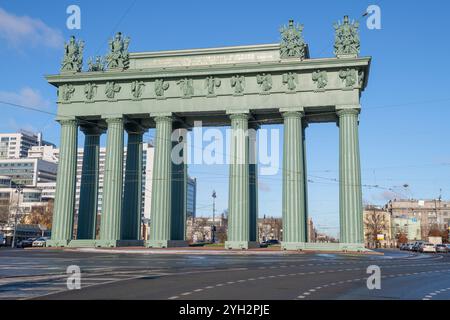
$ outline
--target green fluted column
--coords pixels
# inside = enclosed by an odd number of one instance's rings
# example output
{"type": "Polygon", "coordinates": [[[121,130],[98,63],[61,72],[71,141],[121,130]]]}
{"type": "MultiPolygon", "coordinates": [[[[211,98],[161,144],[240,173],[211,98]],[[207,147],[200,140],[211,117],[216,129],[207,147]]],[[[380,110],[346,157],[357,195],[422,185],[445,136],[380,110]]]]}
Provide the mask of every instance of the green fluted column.
{"type": "Polygon", "coordinates": [[[340,243],[353,244],[363,244],[364,240],[363,233],[363,222],[361,174],[358,129],[358,117],[359,111],[356,109],[344,109],[337,112],[339,118],[340,166],[340,243]]]}
{"type": "Polygon", "coordinates": [[[249,132],[249,202],[249,212],[250,216],[249,229],[250,227],[249,235],[250,241],[254,242],[259,240],[258,233],[258,179],[257,154],[257,149],[256,145],[257,141],[257,131],[259,128],[259,126],[255,124],[251,124],[249,132]]]}
{"type": "Polygon", "coordinates": [[[82,169],[80,188],[80,195],[78,216],[77,239],[95,239],[96,235],[96,224],[98,204],[98,189],[99,181],[98,177],[99,169],[99,160],[100,136],[102,132],[99,128],[92,126],[82,126],[81,129],[85,135],[82,169]]]}
{"type": "Polygon", "coordinates": [[[133,240],[137,241],[141,240],[141,224],[142,202],[142,170],[143,152],[142,147],[144,130],[139,125],[127,124],[126,128],[128,135],[127,150],[125,174],[123,204],[121,230],[121,240],[133,240]]]}
{"type": "Polygon", "coordinates": [[[186,130],[177,126],[173,132],[173,139],[172,143],[175,151],[177,159],[172,159],[172,166],[171,179],[172,183],[171,188],[172,193],[171,206],[171,240],[180,241],[185,241],[186,208],[187,176],[186,154],[185,154],[187,139],[186,134],[186,130]]]}
{"type": "Polygon", "coordinates": [[[67,246],[73,235],[73,227],[76,185],[77,153],[77,139],[78,133],[77,126],[77,122],[74,118],[73,120],[60,120],[61,128],[61,137],[59,163],[57,173],[57,179],[52,229],[51,240],[47,241],[47,246],[67,246]]]}
{"type": "Polygon", "coordinates": [[[304,188],[304,194],[305,216],[305,229],[306,241],[310,243],[311,240],[309,236],[309,229],[308,220],[309,216],[308,205],[308,184],[307,169],[306,142],[306,128],[308,127],[308,123],[305,121],[303,121],[302,129],[303,153],[303,166],[304,188]]]}
{"type": "Polygon", "coordinates": [[[228,235],[228,239],[224,246],[229,249],[247,249],[255,244],[250,241],[250,206],[249,202],[250,192],[249,168],[248,129],[248,114],[234,114],[230,115],[232,131],[231,137],[230,160],[229,197],[228,235]]]}
{"type": "Polygon", "coordinates": [[[303,137],[302,118],[304,113],[292,111],[283,113],[284,123],[284,137],[283,160],[283,186],[282,205],[283,227],[283,237],[282,248],[287,250],[294,249],[300,249],[306,241],[306,218],[305,211],[304,168],[303,137]]]}
{"type": "Polygon", "coordinates": [[[120,229],[122,206],[123,176],[124,139],[124,123],[123,118],[110,118],[106,119],[107,125],[107,140],[105,160],[105,168],[103,194],[103,199],[100,232],[100,240],[96,242],[96,246],[109,247],[117,245],[121,235],[120,229]]]}
{"type": "Polygon", "coordinates": [[[172,143],[171,139],[172,127],[172,117],[168,116],[158,116],[154,118],[156,125],[155,146],[152,185],[150,237],[146,244],[150,247],[168,247],[170,243],[171,237],[171,183],[172,174],[171,151],[172,143]]]}

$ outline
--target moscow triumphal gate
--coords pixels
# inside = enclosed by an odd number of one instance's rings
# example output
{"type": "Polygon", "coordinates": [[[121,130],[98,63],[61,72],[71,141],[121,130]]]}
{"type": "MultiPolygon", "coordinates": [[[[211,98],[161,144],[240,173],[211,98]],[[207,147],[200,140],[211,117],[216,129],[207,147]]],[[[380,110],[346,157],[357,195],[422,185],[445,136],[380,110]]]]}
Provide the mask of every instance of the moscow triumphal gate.
{"type": "Polygon", "coordinates": [[[358,131],[361,92],[366,88],[371,58],[359,56],[360,47],[358,24],[345,17],[334,25],[334,57],[312,59],[302,34],[303,26],[291,21],[280,29],[281,41],[275,44],[151,52],[128,52],[130,39],[118,32],[110,42],[107,56],[89,59],[87,71],[83,71],[83,42],[72,37],[66,45],[60,74],[47,76],[47,80],[58,89],[58,107],[57,120],[61,126],[60,152],[51,240],[47,241],[47,246],[106,247],[141,245],[149,247],[185,246],[186,202],[186,163],[171,162],[172,134],[175,130],[192,128],[194,121],[202,121],[203,126],[231,125],[232,134],[230,156],[228,238],[225,247],[231,249],[247,249],[257,244],[257,164],[249,162],[249,154],[254,151],[248,141],[247,129],[258,129],[261,124],[284,124],[282,204],[283,232],[282,250],[335,250],[364,251],[361,176],[358,131]],[[309,123],[336,122],[339,128],[340,244],[309,243],[307,237],[307,181],[305,157],[305,131],[309,123]],[[153,127],[156,133],[152,186],[150,236],[146,242],[141,239],[142,142],[144,132],[153,127]],[[73,235],[77,170],[77,145],[78,129],[85,135],[77,226],[77,233],[73,235]],[[100,230],[96,236],[99,178],[99,148],[101,134],[107,135],[100,230]],[[127,155],[124,163],[124,137],[127,132],[127,155]]]}

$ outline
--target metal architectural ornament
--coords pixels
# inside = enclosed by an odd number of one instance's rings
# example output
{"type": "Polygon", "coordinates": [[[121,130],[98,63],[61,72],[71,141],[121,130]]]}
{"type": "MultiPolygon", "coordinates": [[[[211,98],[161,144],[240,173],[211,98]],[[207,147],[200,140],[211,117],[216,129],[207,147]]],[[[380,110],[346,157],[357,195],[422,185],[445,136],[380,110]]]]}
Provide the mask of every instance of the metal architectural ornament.
{"type": "Polygon", "coordinates": [[[234,88],[234,94],[239,94],[237,95],[243,94],[244,89],[245,85],[245,77],[243,76],[235,75],[237,76],[233,76],[230,80],[231,87],[234,88]]]}
{"type": "Polygon", "coordinates": [[[140,81],[136,80],[131,83],[131,92],[134,99],[139,99],[142,95],[143,89],[145,85],[143,81],[140,81]]]}
{"type": "Polygon", "coordinates": [[[302,61],[305,57],[306,51],[306,45],[303,38],[302,34],[304,26],[300,24],[294,24],[294,20],[289,20],[288,25],[280,28],[281,37],[280,50],[280,56],[282,59],[287,58],[300,58],[302,61]]]}
{"type": "Polygon", "coordinates": [[[323,91],[327,85],[328,83],[328,81],[327,72],[323,70],[318,70],[312,73],[312,80],[316,83],[317,87],[317,91],[323,91]]]}
{"type": "Polygon", "coordinates": [[[272,87],[272,77],[270,74],[266,74],[264,73],[262,74],[258,74],[256,77],[257,82],[259,85],[263,93],[268,94],[272,87]]]}
{"type": "Polygon", "coordinates": [[[81,72],[83,63],[83,56],[84,42],[80,40],[77,42],[75,37],[71,35],[69,42],[65,43],[65,47],[63,60],[61,64],[61,72],[81,72]]]}
{"type": "Polygon", "coordinates": [[[109,40],[109,45],[110,53],[106,56],[106,60],[108,69],[128,69],[129,65],[129,54],[128,49],[130,37],[122,38],[122,33],[118,32],[113,39],[109,40]]]}
{"type": "Polygon", "coordinates": [[[62,101],[67,102],[70,100],[75,90],[74,86],[71,84],[65,84],[60,87],[59,86],[59,90],[60,96],[62,101]]]}
{"type": "Polygon", "coordinates": [[[105,62],[103,58],[104,57],[98,56],[97,55],[94,62],[92,57],[89,58],[88,63],[88,70],[89,72],[93,72],[104,71],[105,69],[105,62]]]}
{"type": "Polygon", "coordinates": [[[97,85],[94,83],[86,83],[84,87],[84,91],[86,98],[88,101],[92,101],[97,91],[97,85]]]}
{"type": "Polygon", "coordinates": [[[215,93],[215,88],[218,87],[216,88],[220,87],[221,83],[221,80],[217,78],[210,76],[205,79],[205,83],[204,87],[207,89],[208,93],[208,95],[214,95],[215,93]]]}
{"type": "Polygon", "coordinates": [[[292,72],[289,72],[282,75],[282,80],[283,84],[287,85],[287,87],[289,91],[293,91],[295,90],[298,83],[298,76],[297,74],[292,72]]]}
{"type": "Polygon", "coordinates": [[[121,90],[121,86],[119,84],[112,82],[107,82],[105,88],[105,94],[108,99],[113,99],[115,98],[115,94],[119,92],[121,90]]]}
{"type": "Polygon", "coordinates": [[[345,86],[345,88],[353,88],[354,86],[357,82],[357,73],[355,69],[353,69],[347,68],[346,70],[342,70],[339,72],[339,76],[342,80],[345,86]]]}
{"type": "Polygon", "coordinates": [[[164,96],[164,91],[166,91],[169,87],[169,83],[164,81],[164,79],[158,79],[156,80],[155,81],[155,94],[157,97],[158,98],[163,98],[164,96]]]}
{"type": "Polygon", "coordinates": [[[192,97],[193,93],[194,95],[194,91],[193,80],[191,79],[185,78],[177,81],[177,85],[179,85],[182,95],[185,98],[192,97]]]}
{"type": "Polygon", "coordinates": [[[351,24],[348,16],[344,16],[343,22],[338,21],[338,22],[334,24],[335,34],[334,54],[338,57],[350,55],[351,56],[358,56],[360,51],[360,40],[358,32],[359,22],[355,22],[354,20],[351,24]]]}

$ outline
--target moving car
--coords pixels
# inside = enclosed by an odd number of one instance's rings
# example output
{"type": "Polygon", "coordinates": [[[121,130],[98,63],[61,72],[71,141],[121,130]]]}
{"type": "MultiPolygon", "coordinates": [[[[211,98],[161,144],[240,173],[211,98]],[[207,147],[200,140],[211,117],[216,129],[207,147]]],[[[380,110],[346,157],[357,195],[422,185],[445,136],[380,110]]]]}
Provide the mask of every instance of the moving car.
{"type": "Polygon", "coordinates": [[[46,241],[49,239],[46,237],[42,237],[38,238],[34,241],[32,243],[32,247],[45,247],[46,245],[46,241]]]}
{"type": "Polygon", "coordinates": [[[23,240],[19,242],[17,246],[22,248],[31,247],[32,247],[34,241],[38,239],[36,238],[30,238],[23,240]]]}
{"type": "Polygon", "coordinates": [[[425,253],[436,253],[436,249],[434,244],[430,243],[424,243],[420,245],[419,250],[420,252],[425,253]]]}
{"type": "Polygon", "coordinates": [[[443,244],[437,244],[436,246],[435,244],[436,252],[439,253],[448,253],[449,249],[448,249],[447,245],[443,244]]]}

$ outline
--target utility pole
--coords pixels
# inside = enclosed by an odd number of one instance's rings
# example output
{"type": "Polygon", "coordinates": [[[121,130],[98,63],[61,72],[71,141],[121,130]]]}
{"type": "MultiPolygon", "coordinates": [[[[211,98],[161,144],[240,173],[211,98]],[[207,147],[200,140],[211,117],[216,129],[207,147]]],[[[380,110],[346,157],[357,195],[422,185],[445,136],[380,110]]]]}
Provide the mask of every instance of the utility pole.
{"type": "Polygon", "coordinates": [[[212,234],[212,243],[215,243],[215,233],[216,229],[215,222],[215,205],[216,193],[214,189],[212,193],[213,203],[213,223],[211,228],[212,234]]]}
{"type": "Polygon", "coordinates": [[[17,225],[18,215],[20,208],[20,196],[23,192],[23,188],[19,185],[17,185],[16,188],[15,192],[17,195],[17,202],[15,215],[14,220],[14,226],[13,237],[11,245],[11,248],[15,248],[16,235],[17,225]]]}

